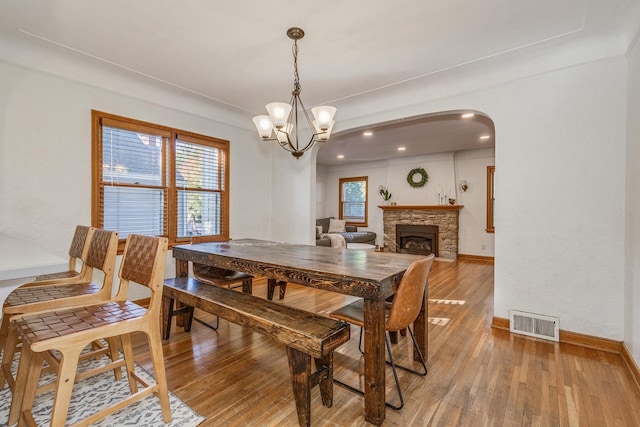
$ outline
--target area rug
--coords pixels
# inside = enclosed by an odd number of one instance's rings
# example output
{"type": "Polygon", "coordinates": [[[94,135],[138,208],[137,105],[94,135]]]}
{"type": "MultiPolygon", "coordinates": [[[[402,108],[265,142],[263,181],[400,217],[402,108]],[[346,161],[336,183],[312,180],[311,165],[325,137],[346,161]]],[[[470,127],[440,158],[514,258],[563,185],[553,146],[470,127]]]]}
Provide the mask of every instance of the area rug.
{"type": "MultiPolygon", "coordinates": [[[[172,423],[164,424],[159,399],[153,394],[105,418],[93,425],[103,427],[119,427],[123,426],[150,427],[162,426],[181,427],[193,427],[199,425],[205,418],[194,411],[170,391],[169,395],[172,417],[172,423]]],[[[79,421],[105,407],[130,395],[128,383],[124,370],[121,381],[115,381],[113,370],[84,380],[75,384],[70,404],[66,425],[79,421]]],[[[37,396],[33,408],[34,419],[39,427],[50,425],[50,419],[52,408],[54,392],[50,391],[37,396]]],[[[4,389],[0,390],[0,426],[7,426],[8,417],[12,395],[9,387],[5,384],[4,389]]],[[[153,377],[136,364],[136,373],[146,380],[153,381],[153,377]]],[[[88,369],[104,362],[93,360],[80,363],[81,369],[88,369]]],[[[55,374],[49,373],[43,375],[40,380],[41,385],[55,380],[55,374]]],[[[17,369],[18,354],[12,366],[14,377],[17,369]]]]}

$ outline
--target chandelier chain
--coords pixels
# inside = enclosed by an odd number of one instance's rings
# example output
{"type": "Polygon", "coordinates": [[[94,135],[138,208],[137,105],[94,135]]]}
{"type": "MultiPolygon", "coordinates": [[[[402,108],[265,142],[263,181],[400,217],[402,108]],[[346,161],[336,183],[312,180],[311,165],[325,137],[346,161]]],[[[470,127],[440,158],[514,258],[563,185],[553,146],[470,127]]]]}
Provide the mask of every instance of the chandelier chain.
{"type": "Polygon", "coordinates": [[[294,40],[294,45],[292,46],[292,50],[294,61],[294,94],[295,94],[299,95],[301,92],[301,88],[299,80],[298,65],[297,61],[298,57],[298,49],[297,40],[294,40]]]}

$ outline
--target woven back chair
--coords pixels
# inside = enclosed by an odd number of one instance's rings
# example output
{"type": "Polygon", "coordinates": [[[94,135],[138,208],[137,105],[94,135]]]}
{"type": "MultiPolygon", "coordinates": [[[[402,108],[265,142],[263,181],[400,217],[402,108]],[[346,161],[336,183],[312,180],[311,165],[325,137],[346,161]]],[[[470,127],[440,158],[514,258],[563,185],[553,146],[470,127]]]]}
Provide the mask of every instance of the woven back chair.
{"type": "Polygon", "coordinates": [[[89,236],[90,243],[86,253],[86,258],[82,268],[86,267],[85,277],[93,278],[94,270],[100,270],[102,279],[96,283],[89,281],[80,282],[73,280],[69,283],[59,281],[49,285],[29,286],[21,286],[10,293],[3,304],[2,319],[0,326],[0,347],[4,349],[2,365],[0,372],[0,389],[4,384],[5,376],[12,388],[13,386],[12,376],[7,374],[11,370],[6,365],[11,363],[15,350],[15,345],[8,345],[6,340],[11,316],[82,304],[87,304],[110,299],[111,295],[118,241],[118,233],[100,229],[90,229],[89,236]]]}
{"type": "Polygon", "coordinates": [[[68,254],[69,256],[69,265],[68,270],[42,275],[36,276],[34,281],[21,285],[25,287],[47,285],[59,283],[64,283],[87,282],[91,281],[91,271],[86,264],[87,256],[94,228],[89,226],[77,225],[71,243],[68,254]]]}
{"type": "Polygon", "coordinates": [[[89,425],[151,394],[155,394],[159,397],[165,423],[171,422],[171,416],[162,349],[159,320],[167,249],[167,239],[136,235],[128,235],[119,274],[120,287],[116,296],[108,302],[22,316],[13,319],[10,337],[15,334],[22,339],[23,347],[17,374],[15,391],[9,415],[9,426],[15,422],[34,423],[31,411],[37,390],[38,380],[44,359],[48,361],[52,353],[60,353],[59,363],[56,367],[57,378],[50,425],[60,426],[65,425],[74,382],[89,375],[76,372],[81,352],[96,339],[115,340],[119,337],[122,347],[122,358],[107,363],[95,373],[125,366],[131,392],[131,396],[91,415],[75,425],[89,425]],[[141,332],[147,337],[156,379],[155,383],[150,384],[135,373],[131,335],[135,332],[141,332]],[[130,281],[150,288],[151,294],[148,308],[144,308],[126,299],[130,281]],[[66,324],[63,329],[55,325],[66,324]]]}
{"type": "MultiPolygon", "coordinates": [[[[423,302],[425,303],[425,292],[427,285],[429,273],[435,256],[433,254],[427,257],[414,262],[408,267],[401,280],[392,302],[387,304],[385,315],[385,332],[399,331],[406,328],[409,332],[413,343],[414,350],[418,355],[423,369],[419,371],[404,366],[396,365],[393,358],[389,337],[385,333],[385,342],[390,364],[392,368],[400,404],[394,405],[387,402],[386,405],[393,409],[399,410],[405,405],[397,374],[396,367],[424,377],[428,373],[425,360],[417,344],[410,326],[419,315],[423,302]]],[[[364,325],[364,317],[363,300],[359,300],[332,312],[329,316],[361,327],[360,340],[362,339],[362,329],[364,325]]],[[[339,381],[334,378],[335,382],[361,395],[362,391],[339,381]]]]}

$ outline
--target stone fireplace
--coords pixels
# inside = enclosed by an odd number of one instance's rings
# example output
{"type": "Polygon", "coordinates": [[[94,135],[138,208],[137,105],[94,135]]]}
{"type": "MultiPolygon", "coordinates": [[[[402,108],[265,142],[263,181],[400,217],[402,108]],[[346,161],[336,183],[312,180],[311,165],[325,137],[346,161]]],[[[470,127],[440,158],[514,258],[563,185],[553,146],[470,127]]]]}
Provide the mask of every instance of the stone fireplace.
{"type": "Polygon", "coordinates": [[[459,214],[462,205],[433,205],[403,206],[399,205],[391,206],[378,206],[383,209],[384,237],[384,250],[390,252],[423,253],[415,251],[429,249],[430,253],[435,253],[439,258],[456,259],[458,250],[459,214]]]}
{"type": "Polygon", "coordinates": [[[396,224],[396,240],[397,244],[396,251],[398,252],[423,255],[427,255],[434,254],[438,256],[438,225],[423,225],[401,224],[396,224]]]}

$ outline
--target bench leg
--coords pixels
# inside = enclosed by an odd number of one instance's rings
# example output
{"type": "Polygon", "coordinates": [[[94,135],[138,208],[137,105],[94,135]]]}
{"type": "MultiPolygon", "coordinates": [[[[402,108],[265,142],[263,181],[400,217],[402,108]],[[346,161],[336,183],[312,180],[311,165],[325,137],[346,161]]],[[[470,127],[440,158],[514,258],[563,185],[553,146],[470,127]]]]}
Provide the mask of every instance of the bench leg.
{"type": "Polygon", "coordinates": [[[183,304],[181,308],[174,308],[174,306],[180,303],[167,296],[163,296],[162,301],[162,316],[161,323],[163,339],[169,339],[171,327],[172,318],[178,316],[176,323],[176,326],[183,326],[185,332],[189,332],[191,328],[193,319],[194,308],[183,304]]]}
{"type": "Polygon", "coordinates": [[[311,410],[310,406],[311,398],[311,356],[287,346],[287,354],[289,362],[289,367],[298,417],[300,426],[310,426],[310,420],[311,410]]]}
{"type": "Polygon", "coordinates": [[[319,382],[319,386],[322,402],[325,407],[332,407],[333,399],[333,351],[330,354],[324,357],[324,359],[315,359],[316,370],[319,372],[326,368],[326,375],[321,376],[319,382]]]}
{"type": "Polygon", "coordinates": [[[177,307],[179,304],[179,308],[173,309],[173,316],[178,316],[176,322],[176,326],[183,327],[185,332],[189,332],[191,328],[192,324],[194,308],[190,306],[183,304],[176,300],[174,303],[177,307]]]}

